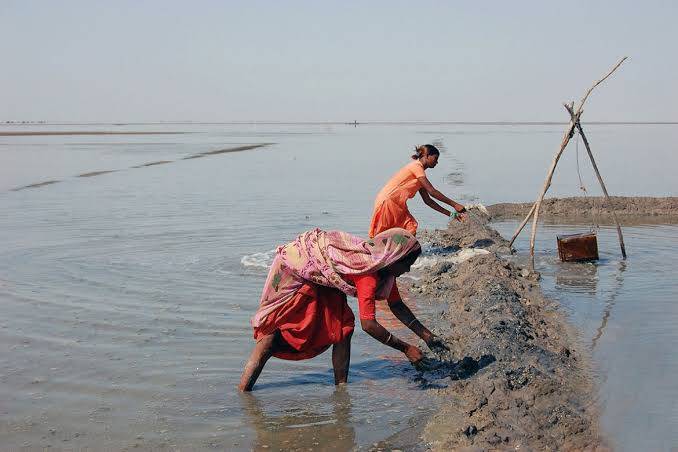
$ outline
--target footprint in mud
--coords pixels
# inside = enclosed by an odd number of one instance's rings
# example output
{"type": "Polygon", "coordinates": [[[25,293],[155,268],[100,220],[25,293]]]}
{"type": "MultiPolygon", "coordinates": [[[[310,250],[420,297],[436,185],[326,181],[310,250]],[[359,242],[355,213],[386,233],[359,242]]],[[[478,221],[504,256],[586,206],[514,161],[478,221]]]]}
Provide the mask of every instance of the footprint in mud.
{"type": "Polygon", "coordinates": [[[448,360],[426,357],[413,366],[420,373],[415,379],[419,384],[422,389],[446,387],[440,385],[439,380],[448,378],[452,381],[461,380],[469,378],[485,367],[496,361],[495,355],[484,355],[477,359],[467,356],[458,361],[448,360]]]}

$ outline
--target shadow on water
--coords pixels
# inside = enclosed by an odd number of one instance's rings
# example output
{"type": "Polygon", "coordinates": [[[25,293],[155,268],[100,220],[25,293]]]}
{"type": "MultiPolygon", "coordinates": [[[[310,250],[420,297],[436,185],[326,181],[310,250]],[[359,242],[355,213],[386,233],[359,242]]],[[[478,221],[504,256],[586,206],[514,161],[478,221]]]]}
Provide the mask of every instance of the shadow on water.
{"type": "Polygon", "coordinates": [[[298,407],[291,411],[276,415],[269,412],[257,397],[249,393],[241,393],[241,406],[250,426],[256,431],[251,447],[252,450],[288,450],[302,446],[314,449],[322,446],[323,450],[353,450],[356,446],[356,434],[352,420],[352,402],[346,386],[339,386],[328,398],[327,403],[322,403],[323,409],[309,405],[298,407]]]}
{"type": "MultiPolygon", "coordinates": [[[[240,393],[240,404],[247,425],[255,430],[249,450],[290,450],[300,447],[327,450],[354,450],[358,445],[358,431],[363,429],[360,413],[355,413],[348,386],[339,386],[327,396],[315,397],[308,395],[305,403],[300,404],[296,401],[286,406],[282,406],[277,402],[269,406],[266,402],[267,395],[260,396],[255,393],[240,393]]],[[[458,361],[426,357],[416,369],[409,366],[406,362],[375,359],[363,362],[351,367],[351,382],[386,380],[393,377],[393,367],[402,367],[404,373],[422,390],[446,387],[449,381],[463,380],[471,378],[481,370],[497,360],[493,355],[485,355],[477,359],[468,356],[458,361]]],[[[256,387],[260,389],[286,387],[312,384],[316,385],[333,386],[332,376],[330,371],[311,373],[278,382],[269,382],[256,387]]]]}
{"type": "MultiPolygon", "coordinates": [[[[409,370],[417,372],[413,379],[417,383],[420,389],[441,388],[447,386],[438,382],[443,379],[458,380],[467,379],[497,360],[493,355],[483,355],[478,360],[469,356],[457,361],[426,357],[416,366],[412,368],[405,362],[400,361],[396,362],[384,359],[375,359],[362,362],[351,366],[349,380],[353,382],[388,380],[393,378],[393,367],[401,367],[406,374],[409,370]]],[[[310,372],[280,380],[270,381],[263,383],[259,383],[255,386],[255,390],[276,389],[299,386],[310,385],[334,386],[332,369],[322,372],[310,372]]]]}
{"type": "Polygon", "coordinates": [[[597,328],[596,333],[592,340],[591,346],[591,350],[594,350],[598,341],[602,336],[607,325],[608,320],[615,305],[617,297],[622,291],[624,280],[624,273],[627,265],[625,261],[620,261],[618,265],[618,269],[616,277],[615,276],[616,285],[606,303],[604,308],[600,326],[597,328]]]}
{"type": "MultiPolygon", "coordinates": [[[[409,366],[406,361],[393,361],[385,359],[373,359],[350,365],[349,382],[373,381],[392,379],[394,374],[393,369],[396,367],[408,368],[409,366]]],[[[311,385],[334,386],[334,380],[332,368],[324,372],[309,372],[291,377],[286,377],[285,380],[270,381],[263,383],[257,383],[254,389],[262,389],[292,387],[296,386],[311,385]]]]}

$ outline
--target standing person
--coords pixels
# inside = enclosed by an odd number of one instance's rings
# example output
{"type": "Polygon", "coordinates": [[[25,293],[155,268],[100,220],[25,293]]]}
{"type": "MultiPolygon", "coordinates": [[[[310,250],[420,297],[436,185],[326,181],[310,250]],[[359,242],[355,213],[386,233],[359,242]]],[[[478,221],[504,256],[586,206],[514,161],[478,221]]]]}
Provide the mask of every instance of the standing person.
{"type": "Polygon", "coordinates": [[[396,227],[405,229],[416,236],[418,223],[407,208],[407,200],[413,197],[418,191],[425,204],[437,211],[447,216],[454,216],[457,220],[462,221],[464,215],[456,216],[467,211],[464,206],[452,200],[433,187],[425,175],[425,169],[433,168],[437,165],[440,152],[435,146],[428,144],[416,147],[415,154],[411,156],[413,161],[401,168],[387,183],[378,194],[375,201],[373,214],[369,230],[369,237],[373,237],[385,230],[396,227]],[[437,203],[432,198],[447,204],[454,209],[454,213],[437,203]]]}
{"type": "Polygon", "coordinates": [[[332,356],[335,384],[347,383],[350,358],[350,342],[354,327],[354,316],[346,300],[347,295],[358,296],[361,326],[368,334],[380,342],[404,353],[410,362],[417,363],[424,357],[420,348],[399,339],[385,329],[375,318],[375,301],[387,299],[390,309],[399,320],[422,339],[434,351],[447,350],[446,346],[430,331],[422,325],[402,301],[395,285],[395,278],[408,271],[421,252],[420,244],[414,236],[402,229],[394,228],[377,235],[373,240],[365,240],[340,231],[324,231],[317,229],[303,233],[294,241],[278,248],[264,287],[259,308],[251,320],[256,344],[244,369],[239,386],[240,391],[251,391],[267,360],[272,356],[289,360],[311,359],[333,346],[332,356]]]}

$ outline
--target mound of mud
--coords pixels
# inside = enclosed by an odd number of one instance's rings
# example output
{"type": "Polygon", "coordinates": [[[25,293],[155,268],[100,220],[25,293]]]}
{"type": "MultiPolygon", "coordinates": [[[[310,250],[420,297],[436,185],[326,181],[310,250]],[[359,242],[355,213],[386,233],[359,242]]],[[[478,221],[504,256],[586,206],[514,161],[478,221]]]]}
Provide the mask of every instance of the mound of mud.
{"type": "Polygon", "coordinates": [[[433,450],[455,450],[467,448],[474,450],[574,450],[604,448],[598,435],[597,418],[587,357],[577,351],[574,334],[556,305],[544,298],[539,287],[539,274],[505,261],[499,253],[506,247],[506,240],[485,224],[487,217],[474,215],[465,223],[452,222],[448,230],[429,232],[423,235],[425,240],[442,247],[478,247],[487,249],[490,253],[474,257],[460,264],[433,267],[411,289],[433,302],[445,304],[444,325],[450,325],[440,332],[450,347],[453,361],[449,387],[437,390],[444,401],[442,410],[429,421],[424,431],[424,439],[433,450]]]}

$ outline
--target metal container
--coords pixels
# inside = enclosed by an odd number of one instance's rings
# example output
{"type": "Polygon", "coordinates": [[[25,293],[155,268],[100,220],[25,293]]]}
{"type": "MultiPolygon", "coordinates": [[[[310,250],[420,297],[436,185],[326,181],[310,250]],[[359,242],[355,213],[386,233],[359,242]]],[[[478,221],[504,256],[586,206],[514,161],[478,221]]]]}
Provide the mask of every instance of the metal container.
{"type": "Polygon", "coordinates": [[[590,261],[599,259],[597,241],[597,237],[595,232],[557,236],[557,240],[559,256],[562,262],[575,261],[590,261]]]}

